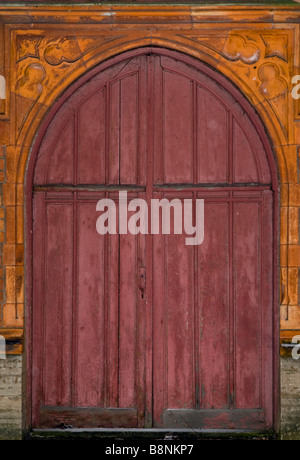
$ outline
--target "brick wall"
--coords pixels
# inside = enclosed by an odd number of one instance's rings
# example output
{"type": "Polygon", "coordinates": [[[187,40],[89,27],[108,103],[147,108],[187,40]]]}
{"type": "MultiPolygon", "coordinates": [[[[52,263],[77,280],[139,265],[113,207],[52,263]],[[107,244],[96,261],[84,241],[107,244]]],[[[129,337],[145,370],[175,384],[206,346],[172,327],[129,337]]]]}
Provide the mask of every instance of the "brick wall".
{"type": "MultiPolygon", "coordinates": [[[[299,210],[300,200],[300,148],[296,146],[290,148],[287,152],[286,161],[290,164],[289,183],[281,187],[281,272],[283,292],[282,292],[281,315],[281,332],[290,330],[290,338],[294,335],[294,331],[300,328],[300,264],[300,214],[299,210]]],[[[288,332],[280,334],[285,337],[288,332]]]]}
{"type": "Polygon", "coordinates": [[[1,320],[1,324],[3,324],[3,305],[5,301],[5,269],[3,265],[3,245],[5,241],[5,228],[6,224],[5,217],[5,209],[3,203],[3,185],[6,179],[6,150],[5,146],[0,146],[0,290],[1,320]]]}
{"type": "MultiPolygon", "coordinates": [[[[23,206],[19,206],[20,195],[18,196],[19,187],[14,184],[15,171],[16,167],[15,158],[15,149],[8,145],[3,151],[3,164],[6,165],[5,180],[3,171],[3,179],[5,182],[1,184],[2,171],[0,170],[0,193],[2,190],[2,208],[0,208],[0,215],[3,214],[3,227],[5,231],[5,235],[0,235],[0,263],[4,268],[0,266],[0,273],[2,268],[3,272],[3,282],[4,289],[2,297],[1,324],[2,328],[20,328],[24,327],[23,320],[24,303],[23,288],[23,234],[23,206]],[[17,215],[19,218],[20,225],[16,226],[16,219],[17,215]]],[[[0,168],[2,159],[0,156],[0,168]]]]}

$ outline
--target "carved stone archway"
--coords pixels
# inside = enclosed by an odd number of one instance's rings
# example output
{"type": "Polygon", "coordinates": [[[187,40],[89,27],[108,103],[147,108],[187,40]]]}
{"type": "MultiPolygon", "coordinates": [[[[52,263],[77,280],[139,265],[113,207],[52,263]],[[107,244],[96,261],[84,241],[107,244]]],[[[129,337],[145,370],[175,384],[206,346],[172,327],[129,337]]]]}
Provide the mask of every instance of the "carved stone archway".
{"type": "Polygon", "coordinates": [[[278,301],[281,305],[281,328],[287,330],[287,335],[300,329],[300,320],[297,282],[298,278],[299,243],[296,213],[299,199],[299,179],[297,171],[298,149],[300,142],[300,101],[291,98],[292,78],[300,70],[299,39],[299,6],[280,6],[273,8],[254,6],[250,9],[244,6],[146,6],[109,6],[101,5],[73,7],[71,12],[63,6],[44,6],[36,7],[0,7],[1,22],[0,29],[1,46],[0,71],[6,78],[7,88],[6,100],[0,100],[0,118],[3,129],[0,133],[0,163],[0,181],[3,192],[3,202],[0,206],[0,221],[3,225],[0,231],[0,253],[3,257],[0,275],[2,289],[0,334],[8,339],[8,353],[21,355],[25,312],[25,298],[24,267],[26,272],[26,261],[24,257],[24,222],[28,217],[24,209],[25,198],[25,179],[34,140],[41,134],[42,122],[61,95],[80,77],[98,64],[132,49],[147,46],[158,46],[174,50],[199,59],[228,78],[250,102],[262,120],[272,145],[278,168],[281,197],[281,217],[280,242],[281,292],[278,301]]]}

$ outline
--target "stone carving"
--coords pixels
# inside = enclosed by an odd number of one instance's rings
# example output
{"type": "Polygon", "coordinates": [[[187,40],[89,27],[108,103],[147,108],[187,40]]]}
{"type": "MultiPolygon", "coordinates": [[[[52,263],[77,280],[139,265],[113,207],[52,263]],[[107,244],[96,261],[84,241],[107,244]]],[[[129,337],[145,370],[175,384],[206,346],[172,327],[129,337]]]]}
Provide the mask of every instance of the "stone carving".
{"type": "Polygon", "coordinates": [[[280,68],[272,63],[265,63],[261,65],[258,71],[258,76],[261,82],[262,82],[259,89],[261,93],[268,99],[272,99],[288,91],[287,84],[284,78],[281,77],[280,68]]]}
{"type": "Polygon", "coordinates": [[[243,36],[234,34],[235,35],[230,35],[225,45],[223,52],[220,52],[222,56],[231,61],[241,61],[242,63],[250,65],[255,63],[259,60],[260,56],[260,50],[256,44],[246,40],[243,36]]]}
{"type": "Polygon", "coordinates": [[[35,62],[30,64],[25,68],[24,75],[17,81],[16,88],[16,136],[17,138],[29,114],[37,102],[43,90],[43,82],[46,77],[46,73],[44,67],[40,64],[35,62]]]}
{"type": "Polygon", "coordinates": [[[44,51],[44,58],[47,63],[52,66],[57,66],[63,63],[74,63],[82,57],[100,46],[115,40],[121,37],[115,37],[107,38],[103,37],[87,38],[79,38],[71,36],[67,37],[63,37],[58,40],[57,39],[52,43],[47,46],[44,51]]]}
{"type": "Polygon", "coordinates": [[[42,83],[46,77],[46,73],[44,68],[41,64],[37,63],[31,63],[25,68],[24,75],[18,81],[16,85],[17,93],[25,97],[36,100],[40,95],[43,88],[42,83]]]}
{"type": "Polygon", "coordinates": [[[289,106],[288,99],[289,95],[288,90],[288,85],[286,81],[282,76],[282,72],[281,68],[273,63],[267,62],[260,66],[258,73],[258,77],[261,82],[259,89],[260,93],[265,97],[273,109],[281,125],[286,137],[288,138],[288,120],[289,106]]]}
{"type": "Polygon", "coordinates": [[[233,62],[237,62],[239,61],[247,65],[251,65],[256,63],[260,57],[269,58],[275,57],[288,63],[288,53],[289,47],[288,35],[285,34],[271,33],[260,34],[255,36],[249,30],[249,34],[245,36],[237,33],[227,35],[223,34],[212,35],[206,34],[197,35],[193,34],[182,34],[178,36],[191,40],[219,54],[226,59],[233,62]],[[261,39],[263,43],[264,51],[260,41],[261,39]]]}
{"type": "Polygon", "coordinates": [[[44,52],[44,57],[47,63],[54,66],[61,64],[63,62],[72,63],[79,59],[82,55],[81,50],[75,37],[65,37],[54,43],[47,46],[44,52]]]}
{"type": "MultiPolygon", "coordinates": [[[[52,83],[57,85],[58,80],[65,78],[68,67],[86,56],[85,60],[94,59],[104,45],[124,37],[125,35],[115,35],[107,36],[103,34],[97,35],[74,35],[48,36],[39,33],[35,35],[31,32],[17,36],[16,44],[17,68],[16,74],[20,76],[16,84],[18,94],[33,101],[37,101],[43,92],[43,83],[47,74],[47,92],[51,91],[52,83]],[[25,67],[27,60],[32,62],[25,67]]],[[[236,65],[243,64],[247,67],[251,66],[252,78],[260,81],[258,88],[260,93],[265,99],[270,100],[287,91],[287,83],[283,76],[287,73],[283,68],[288,62],[288,50],[289,38],[287,34],[270,31],[254,33],[254,31],[250,30],[245,33],[241,31],[220,31],[216,34],[212,32],[198,33],[177,34],[178,38],[195,42],[206,50],[212,56],[218,59],[218,55],[236,65]],[[276,67],[274,63],[274,59],[281,60],[282,66],[276,67]],[[257,71],[256,63],[262,64],[257,71]],[[269,58],[271,62],[265,62],[264,58],[269,58]]]]}
{"type": "Polygon", "coordinates": [[[39,47],[41,42],[43,38],[42,36],[30,35],[29,36],[25,35],[19,35],[21,36],[17,36],[17,62],[19,62],[25,59],[30,58],[34,58],[38,59],[40,58],[39,51],[39,47]]]}
{"type": "Polygon", "coordinates": [[[230,61],[235,62],[240,61],[245,64],[250,65],[256,63],[260,57],[261,52],[254,40],[244,38],[242,35],[236,34],[229,35],[224,33],[225,34],[211,35],[205,34],[200,36],[198,35],[185,35],[181,34],[177,36],[191,40],[214,52],[216,52],[224,58],[230,61]]]}
{"type": "Polygon", "coordinates": [[[286,62],[288,62],[288,37],[285,35],[279,35],[263,34],[265,35],[261,35],[261,37],[264,43],[266,48],[265,51],[265,58],[276,57],[286,62]]]}

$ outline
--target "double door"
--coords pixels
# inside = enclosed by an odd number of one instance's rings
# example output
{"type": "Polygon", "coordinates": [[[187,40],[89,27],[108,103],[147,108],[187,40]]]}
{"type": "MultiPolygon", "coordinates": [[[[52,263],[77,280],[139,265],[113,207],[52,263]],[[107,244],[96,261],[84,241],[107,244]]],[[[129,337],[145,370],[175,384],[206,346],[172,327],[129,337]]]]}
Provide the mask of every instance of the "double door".
{"type": "MultiPolygon", "coordinates": [[[[261,142],[250,120],[230,94],[225,92],[219,83],[200,70],[163,54],[153,52],[123,61],[105,69],[81,87],[66,101],[49,126],[40,148],[35,172],[33,214],[33,426],[48,428],[63,426],[104,428],[263,429],[272,427],[272,285],[272,196],[269,171],[261,142]],[[204,200],[204,238],[201,244],[187,244],[188,233],[174,231],[176,213],[171,201],[176,199],[184,222],[185,202],[191,203],[194,228],[198,200],[204,200]],[[127,204],[136,199],[143,200],[147,209],[148,231],[120,231],[120,192],[127,193],[127,204]],[[115,205],[116,231],[99,234],[96,225],[101,212],[97,211],[97,202],[108,198],[115,205]],[[167,203],[165,214],[170,216],[170,232],[162,232],[162,212],[158,232],[150,232],[153,200],[167,203]]],[[[127,209],[127,222],[139,209],[127,209]]]]}

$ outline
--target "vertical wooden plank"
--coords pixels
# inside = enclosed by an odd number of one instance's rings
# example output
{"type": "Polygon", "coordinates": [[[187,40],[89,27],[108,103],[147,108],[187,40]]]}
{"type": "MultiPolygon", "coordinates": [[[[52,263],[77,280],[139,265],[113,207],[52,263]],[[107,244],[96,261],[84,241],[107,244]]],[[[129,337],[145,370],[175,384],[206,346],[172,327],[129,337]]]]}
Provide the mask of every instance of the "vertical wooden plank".
{"type": "Polygon", "coordinates": [[[32,423],[34,427],[39,425],[40,408],[44,392],[43,387],[44,359],[43,355],[44,333],[44,283],[45,245],[45,210],[44,197],[45,193],[34,194],[33,207],[33,256],[33,294],[34,304],[32,310],[32,379],[32,423]]]}
{"type": "Polygon", "coordinates": [[[129,234],[124,235],[120,235],[120,264],[119,268],[120,272],[119,287],[119,407],[134,407],[136,394],[136,335],[137,327],[136,320],[138,287],[136,282],[137,278],[137,269],[136,236],[129,234]]]}
{"type": "MultiPolygon", "coordinates": [[[[166,338],[167,344],[167,373],[165,377],[167,380],[167,407],[176,408],[191,408],[195,405],[194,349],[194,246],[186,246],[185,235],[174,235],[172,231],[171,235],[166,235],[165,242],[166,298],[167,302],[164,314],[167,325],[167,334],[166,338]]],[[[174,229],[174,219],[172,213],[171,224],[171,229],[174,229]]]]}
{"type": "Polygon", "coordinates": [[[73,208],[72,203],[54,203],[48,202],[46,206],[45,239],[45,258],[46,262],[44,276],[44,326],[45,330],[44,341],[44,404],[51,406],[70,405],[71,352],[72,346],[71,338],[72,312],[72,268],[73,264],[72,255],[73,244],[72,240],[73,228],[73,208]]]}
{"type": "MultiPolygon", "coordinates": [[[[146,425],[146,372],[147,344],[147,313],[152,305],[152,284],[151,273],[147,258],[147,239],[149,235],[145,235],[139,234],[137,237],[137,273],[138,277],[137,304],[136,325],[137,323],[136,356],[136,406],[138,410],[138,427],[143,429],[146,425]]],[[[152,381],[147,383],[151,385],[151,391],[152,389],[152,381]]],[[[151,337],[151,346],[152,344],[152,335],[151,337]]]]}
{"type": "Polygon", "coordinates": [[[261,237],[260,202],[235,202],[233,207],[234,229],[234,270],[235,294],[235,408],[259,408],[261,398],[261,362],[262,344],[261,327],[261,287],[260,283],[261,277],[261,237]]]}
{"type": "Polygon", "coordinates": [[[261,230],[262,234],[261,247],[261,307],[263,347],[261,352],[262,354],[262,406],[265,407],[266,426],[271,428],[274,422],[273,418],[274,414],[274,395],[275,381],[274,374],[276,374],[276,370],[273,366],[272,355],[275,348],[276,351],[276,345],[273,327],[273,307],[274,301],[273,297],[274,277],[273,268],[274,264],[273,237],[273,194],[271,190],[262,191],[261,219],[261,230]]]}
{"type": "Polygon", "coordinates": [[[140,60],[138,76],[138,86],[137,90],[138,94],[138,102],[137,100],[138,108],[138,128],[137,151],[137,184],[140,185],[149,185],[148,168],[148,164],[149,158],[151,165],[151,185],[153,182],[153,161],[151,152],[149,150],[149,146],[147,142],[150,132],[153,136],[153,127],[151,130],[150,112],[149,114],[148,106],[149,98],[152,105],[154,103],[153,96],[149,89],[149,83],[148,79],[149,75],[148,68],[148,60],[146,56],[143,56],[140,60]]]}
{"type": "MultiPolygon", "coordinates": [[[[229,261],[228,261],[230,281],[229,292],[229,361],[228,365],[229,377],[229,408],[234,410],[235,404],[235,286],[234,263],[234,246],[235,242],[234,237],[234,214],[233,191],[229,191],[229,243],[228,245],[229,249],[229,261]]],[[[229,167],[230,166],[229,172],[230,178],[230,182],[232,182],[232,160],[233,156],[232,151],[232,113],[229,117],[230,135],[229,167]]]]}
{"type": "Polygon", "coordinates": [[[199,266],[198,284],[200,316],[201,320],[200,333],[200,360],[199,364],[200,372],[200,407],[206,409],[220,409],[228,407],[229,379],[229,265],[229,205],[228,201],[216,202],[208,198],[205,202],[205,234],[203,244],[198,248],[199,266]]]}
{"type": "MultiPolygon", "coordinates": [[[[51,153],[47,163],[45,165],[45,169],[47,172],[47,183],[57,184],[66,183],[72,184],[74,179],[73,176],[73,150],[75,139],[74,117],[71,117],[66,124],[57,129],[61,129],[60,135],[58,136],[53,132],[53,137],[55,140],[54,144],[49,145],[51,153]]],[[[36,183],[44,183],[44,178],[36,176],[36,183]]]]}
{"type": "Polygon", "coordinates": [[[167,302],[165,289],[166,289],[165,251],[165,236],[160,233],[152,237],[153,243],[153,421],[154,427],[163,427],[163,420],[162,416],[167,404],[167,390],[166,386],[167,364],[166,354],[167,344],[167,327],[166,308],[167,302]]]}
{"type": "Polygon", "coordinates": [[[120,184],[134,184],[138,183],[138,148],[139,126],[139,119],[138,114],[139,106],[138,75],[137,73],[123,77],[120,83],[121,87],[120,116],[120,184]]]}
{"type": "Polygon", "coordinates": [[[227,183],[229,179],[228,172],[228,138],[227,111],[223,105],[206,89],[198,85],[196,98],[197,108],[197,122],[196,126],[197,138],[197,161],[198,165],[197,178],[197,183],[227,183]]]}
{"type": "Polygon", "coordinates": [[[255,153],[244,131],[238,121],[234,117],[233,122],[233,181],[236,183],[248,183],[246,182],[259,183],[259,175],[258,168],[256,162],[255,153]]]}
{"type": "Polygon", "coordinates": [[[78,110],[78,162],[77,166],[78,170],[77,175],[79,184],[105,184],[105,157],[106,139],[105,135],[106,131],[106,89],[102,87],[99,91],[87,98],[78,110]]]}
{"type": "MultiPolygon", "coordinates": [[[[146,295],[145,324],[145,422],[144,427],[151,428],[154,422],[153,417],[153,309],[153,258],[152,254],[153,248],[153,243],[152,236],[149,229],[145,239],[146,281],[146,295]]],[[[159,67],[158,56],[150,55],[147,59],[146,71],[147,75],[147,96],[146,100],[147,122],[145,134],[146,150],[145,164],[146,170],[145,174],[146,180],[146,197],[148,208],[148,222],[151,226],[151,200],[153,196],[154,157],[155,119],[155,84],[157,76],[157,68],[159,67]]]]}
{"type": "MultiPolygon", "coordinates": [[[[119,382],[119,235],[117,234],[106,235],[107,245],[107,263],[105,267],[107,279],[107,294],[106,298],[107,306],[107,314],[105,327],[106,331],[106,335],[108,342],[106,348],[106,381],[105,385],[106,391],[106,407],[118,407],[118,398],[119,390],[118,386],[119,382]]],[[[114,200],[116,204],[117,216],[117,226],[118,224],[118,212],[119,210],[118,201],[114,195],[109,195],[109,198],[114,200]]]]}
{"type": "Polygon", "coordinates": [[[161,64],[161,57],[157,56],[154,60],[154,64],[155,84],[151,95],[151,99],[153,99],[148,102],[153,102],[153,128],[154,132],[153,141],[153,153],[154,157],[153,166],[153,184],[164,184],[164,158],[163,147],[164,149],[163,140],[163,111],[164,113],[163,104],[163,70],[161,64]]]}
{"type": "Polygon", "coordinates": [[[170,236],[166,239],[167,263],[167,286],[168,310],[166,313],[168,325],[167,345],[168,349],[167,368],[167,375],[168,383],[167,387],[168,393],[168,407],[175,408],[192,408],[194,404],[194,378],[193,333],[193,266],[192,247],[186,248],[183,237],[177,236],[170,236]]]}
{"type": "Polygon", "coordinates": [[[115,80],[108,84],[108,109],[107,116],[109,120],[108,140],[109,152],[109,168],[108,183],[113,184],[134,184],[145,185],[146,181],[146,161],[147,115],[147,76],[146,72],[147,60],[143,55],[142,57],[130,60],[125,63],[119,71],[115,80]]]}
{"type": "MultiPolygon", "coordinates": [[[[195,330],[194,317],[194,247],[185,245],[185,235],[173,235],[174,219],[171,212],[171,235],[162,235],[161,220],[159,234],[153,236],[153,351],[153,398],[154,402],[153,413],[154,426],[163,427],[163,411],[168,408],[191,408],[195,406],[195,365],[194,334],[195,330]]],[[[157,199],[165,198],[163,193],[153,195],[157,199]]],[[[170,200],[174,197],[167,196],[170,200]]]]}
{"type": "Polygon", "coordinates": [[[163,93],[161,102],[163,106],[163,118],[162,116],[163,128],[162,148],[164,171],[164,183],[193,183],[193,105],[192,101],[193,87],[190,79],[176,73],[165,70],[163,72],[163,93]]]}
{"type": "Polygon", "coordinates": [[[109,156],[108,160],[109,166],[108,183],[113,184],[119,184],[119,177],[120,173],[119,171],[120,149],[120,80],[108,83],[109,93],[109,130],[108,134],[109,156]]]}
{"type": "Polygon", "coordinates": [[[102,407],[104,396],[104,370],[105,358],[104,351],[105,347],[104,338],[104,300],[105,296],[104,287],[105,266],[104,261],[105,238],[96,232],[96,221],[97,217],[95,212],[96,202],[88,202],[80,201],[78,205],[78,294],[77,317],[77,345],[75,357],[76,363],[76,406],[102,407]]]}

